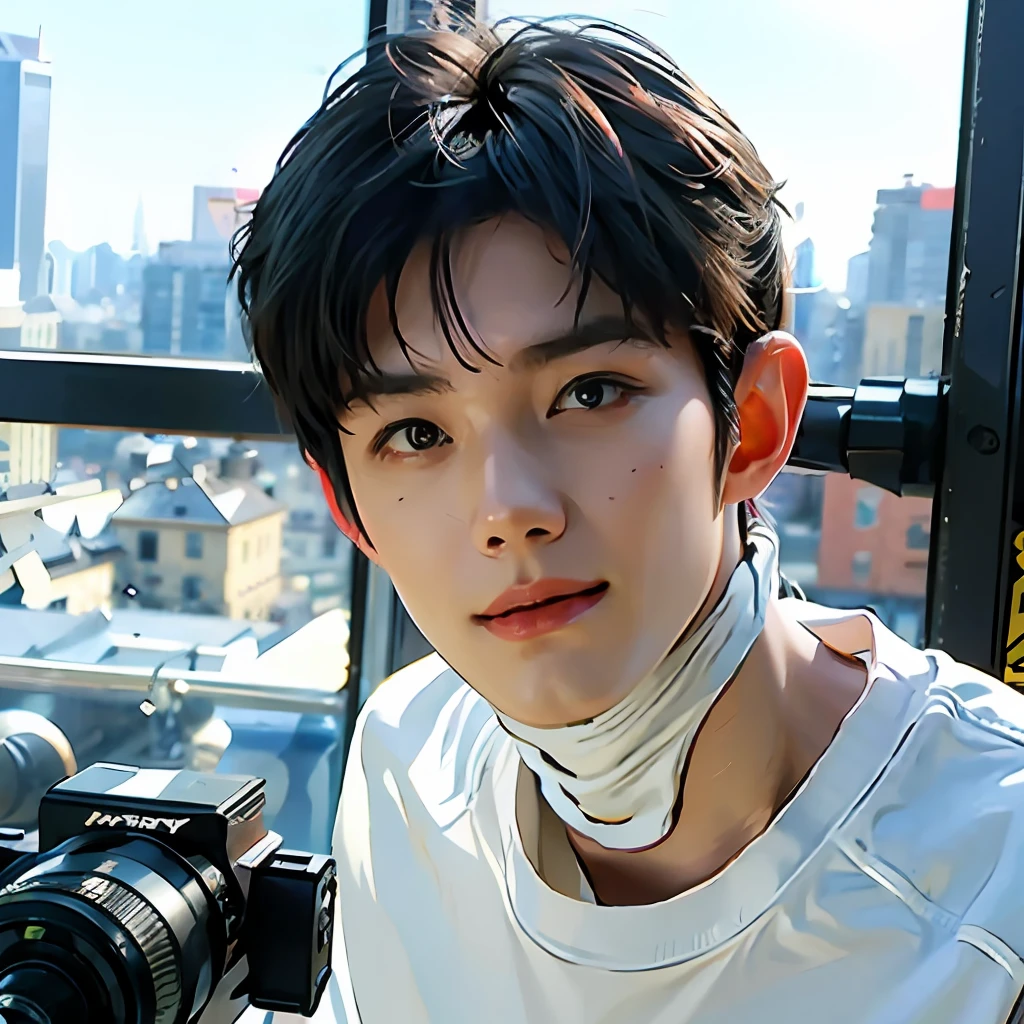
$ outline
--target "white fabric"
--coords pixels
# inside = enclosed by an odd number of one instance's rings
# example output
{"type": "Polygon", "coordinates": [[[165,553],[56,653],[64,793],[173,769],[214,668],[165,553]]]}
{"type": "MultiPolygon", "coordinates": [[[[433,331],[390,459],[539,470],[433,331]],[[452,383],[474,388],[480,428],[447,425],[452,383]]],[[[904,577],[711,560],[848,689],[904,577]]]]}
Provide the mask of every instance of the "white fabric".
{"type": "Polygon", "coordinates": [[[841,613],[793,601],[779,603],[836,649],[865,654],[871,683],[804,784],[761,836],[710,881],[667,902],[639,907],[604,907],[582,900],[578,872],[522,785],[522,762],[488,706],[434,655],[402,672],[374,693],[362,714],[348,768],[335,836],[343,944],[319,1024],[663,1024],[1005,1024],[1024,980],[1024,698],[1005,686],[934,652],[916,652],[866,613],[841,613]]]}
{"type": "Polygon", "coordinates": [[[562,821],[609,849],[635,850],[656,844],[671,832],[687,759],[699,727],[720,695],[742,665],[762,629],[769,598],[778,592],[778,541],[773,531],[764,523],[754,521],[748,530],[746,551],[721,598],[692,634],[671,645],[656,669],[616,706],[588,721],[556,728],[534,728],[496,711],[497,718],[515,742],[520,757],[538,779],[543,796],[562,821]]]}

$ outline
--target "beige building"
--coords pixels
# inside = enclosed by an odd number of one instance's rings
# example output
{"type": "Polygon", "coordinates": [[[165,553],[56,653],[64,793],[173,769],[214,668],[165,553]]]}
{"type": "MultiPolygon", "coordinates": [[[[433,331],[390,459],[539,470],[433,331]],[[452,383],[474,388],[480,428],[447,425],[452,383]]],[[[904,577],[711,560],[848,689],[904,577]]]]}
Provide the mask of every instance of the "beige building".
{"type": "Polygon", "coordinates": [[[944,306],[912,306],[877,304],[868,307],[866,314],[862,361],[862,376],[887,376],[916,377],[937,374],[941,368],[944,316],[944,306]]]}
{"type": "MultiPolygon", "coordinates": [[[[30,348],[57,349],[61,318],[48,298],[42,297],[23,304],[17,298],[20,276],[17,271],[0,271],[0,348],[30,348]]],[[[6,485],[11,486],[50,481],[57,455],[57,427],[49,424],[0,423],[0,442],[6,444],[9,467],[6,485]]]]}
{"type": "Polygon", "coordinates": [[[21,604],[37,609],[61,610],[73,615],[81,615],[99,609],[109,614],[112,608],[116,561],[123,553],[117,539],[109,528],[89,538],[83,537],[76,518],[66,532],[41,523],[33,531],[33,546],[45,571],[45,576],[39,575],[39,586],[33,588],[24,578],[18,579],[17,585],[4,591],[0,604],[21,604]]]}
{"type": "Polygon", "coordinates": [[[24,319],[21,329],[21,348],[56,350],[59,346],[62,316],[49,296],[40,296],[30,300],[24,304],[24,319]]]}
{"type": "Polygon", "coordinates": [[[0,423],[0,441],[7,445],[9,464],[9,487],[32,483],[48,483],[51,479],[57,458],[58,426],[49,424],[0,423]]]}
{"type": "Polygon", "coordinates": [[[112,598],[116,575],[116,562],[123,552],[115,536],[108,530],[94,538],[83,539],[77,529],[73,528],[69,536],[62,539],[61,550],[43,559],[50,581],[50,608],[60,608],[75,616],[99,609],[109,614],[112,609],[112,598]]]}
{"type": "Polygon", "coordinates": [[[266,619],[281,590],[282,533],[286,510],[252,482],[208,477],[201,482],[185,473],[145,484],[131,493],[111,521],[126,554],[119,566],[118,588],[134,587],[141,606],[222,615],[238,619],[266,619]]]}

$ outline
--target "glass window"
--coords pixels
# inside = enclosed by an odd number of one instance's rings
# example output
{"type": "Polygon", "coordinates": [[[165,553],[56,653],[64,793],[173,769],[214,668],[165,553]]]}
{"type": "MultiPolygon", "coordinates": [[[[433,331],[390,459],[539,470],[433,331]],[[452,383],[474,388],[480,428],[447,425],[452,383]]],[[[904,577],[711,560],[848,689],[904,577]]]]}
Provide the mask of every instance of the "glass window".
{"type": "Polygon", "coordinates": [[[881,502],[882,492],[875,487],[863,487],[858,490],[855,509],[854,524],[857,529],[870,529],[878,524],[878,513],[881,502]]]}
{"type": "Polygon", "coordinates": [[[143,530],[138,532],[137,537],[138,559],[141,562],[156,562],[158,559],[159,543],[159,535],[156,531],[143,530]]]}
{"type": "Polygon", "coordinates": [[[872,553],[868,551],[858,551],[853,556],[851,560],[851,569],[853,580],[858,583],[865,584],[870,581],[872,562],[872,553]]]}
{"type": "MultiPolygon", "coordinates": [[[[293,442],[244,442],[244,459],[235,440],[149,436],[42,425],[5,425],[0,430],[37,457],[18,461],[4,497],[35,495],[42,505],[34,532],[42,573],[0,572],[0,706],[38,709],[67,732],[81,764],[102,760],[146,766],[207,768],[267,778],[269,823],[295,848],[327,851],[333,815],[321,811],[336,802],[341,774],[352,552],[347,542],[326,555],[322,539],[336,532],[316,477],[303,462],[293,442]],[[97,672],[95,689],[37,689],[7,686],[4,676],[13,660],[42,669],[66,661],[97,672]],[[243,562],[229,553],[263,537],[263,555],[243,562]],[[161,664],[154,702],[158,708],[141,729],[151,677],[161,664]],[[294,553],[295,537],[316,537],[307,554],[294,553]],[[177,678],[192,688],[183,695],[168,691],[177,678]],[[240,683],[246,687],[244,701],[232,693],[240,683]]],[[[0,558],[14,537],[0,498],[0,558]]]]}
{"type": "MultiPolygon", "coordinates": [[[[44,695],[48,712],[78,737],[80,759],[201,765],[266,777],[271,818],[290,846],[327,849],[330,821],[310,811],[314,784],[333,801],[341,762],[337,695],[346,674],[351,551],[338,537],[315,481],[291,444],[252,443],[256,459],[234,458],[229,440],[147,437],[33,424],[0,424],[0,488],[41,483],[88,487],[73,514],[68,500],[43,511],[45,578],[0,574],[0,623],[0,693],[11,707],[45,700],[39,693],[3,690],[3,657],[127,668],[146,680],[160,662],[197,679],[195,692],[182,698],[195,716],[158,712],[155,729],[137,729],[139,695],[112,688],[44,695]],[[228,698],[229,680],[258,679],[262,696],[245,708],[228,698]],[[237,522],[250,496],[262,512],[237,522]],[[200,555],[190,554],[189,534],[201,534],[200,555]],[[259,468],[241,480],[232,475],[250,462],[259,468]],[[316,750],[316,758],[289,757],[288,750],[316,750]]],[[[231,7],[186,0],[173,19],[112,29],[85,5],[65,4],[47,23],[43,52],[38,41],[38,3],[8,0],[0,17],[0,31],[17,33],[32,66],[0,84],[0,152],[15,153],[22,173],[0,181],[0,345],[159,357],[248,361],[235,298],[227,287],[228,239],[245,218],[287,141],[319,104],[328,72],[363,45],[366,4],[294,0],[285,19],[247,19],[243,32],[231,7]],[[259,112],[259,125],[235,115],[239,103],[259,112]],[[51,69],[62,86],[50,92],[51,69]]],[[[924,20],[912,0],[869,0],[857,5],[801,0],[735,0],[727,4],[683,5],[674,0],[586,0],[585,12],[618,21],[657,40],[748,132],[783,189],[794,274],[789,328],[801,338],[814,379],[850,385],[871,374],[939,372],[959,123],[966,0],[934,0],[924,20]],[[735,25],[757,24],[759,60],[737,51],[735,25]],[[766,59],[785,54],[784,70],[766,74],[766,59]]],[[[783,473],[764,498],[781,535],[783,569],[817,601],[838,606],[871,606],[903,636],[923,636],[928,500],[865,494],[857,481],[783,473]]],[[[488,0],[476,5],[489,16],[564,14],[563,0],[488,0]]]]}
{"type": "MultiPolygon", "coordinates": [[[[40,10],[36,0],[6,0],[0,12],[0,31],[16,35],[24,61],[16,78],[0,86],[0,153],[14,153],[20,172],[11,180],[12,202],[0,195],[0,276],[16,277],[13,299],[24,304],[9,324],[0,313],[0,347],[34,346],[65,350],[198,359],[249,360],[238,318],[238,305],[226,283],[229,267],[228,240],[267,181],[284,145],[320,102],[327,73],[364,44],[366,3],[323,4],[317,0],[295,0],[285,25],[255,17],[241,32],[234,12],[186,0],[171,23],[146,17],[110,28],[86,16],[79,4],[64,5],[47,16],[42,49],[38,45],[40,10]],[[247,108],[261,111],[258,128],[225,113],[243,92],[247,108]],[[192,68],[185,81],[179,77],[182,58],[192,68]]],[[[6,306],[9,282],[0,283],[0,311],[6,306]]],[[[0,190],[9,179],[0,171],[0,190]]]]}
{"type": "Polygon", "coordinates": [[[919,521],[911,524],[907,531],[907,540],[906,545],[908,550],[917,551],[928,551],[930,543],[930,533],[927,522],[919,521]]]}

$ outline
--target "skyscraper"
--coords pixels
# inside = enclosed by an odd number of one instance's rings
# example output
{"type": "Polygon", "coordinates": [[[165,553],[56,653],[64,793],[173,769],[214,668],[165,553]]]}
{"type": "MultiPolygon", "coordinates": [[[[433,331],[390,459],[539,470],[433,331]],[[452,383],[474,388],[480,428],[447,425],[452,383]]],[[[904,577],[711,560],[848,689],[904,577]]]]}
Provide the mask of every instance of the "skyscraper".
{"type": "Polygon", "coordinates": [[[194,190],[193,236],[190,241],[161,242],[155,260],[148,262],[143,271],[143,292],[142,311],[143,349],[146,353],[193,357],[249,359],[239,323],[240,311],[233,287],[228,286],[231,235],[248,217],[247,207],[259,197],[259,189],[196,186],[194,190]]]}
{"type": "Polygon", "coordinates": [[[132,247],[133,251],[139,254],[144,258],[149,255],[148,244],[145,231],[144,210],[142,197],[140,194],[138,201],[134,217],[133,226],[133,236],[132,247]]]}
{"type": "Polygon", "coordinates": [[[868,303],[892,303],[904,305],[942,305],[945,296],[948,268],[948,257],[952,225],[953,189],[914,184],[909,174],[902,189],[879,189],[868,262],[868,303]]]}
{"type": "Polygon", "coordinates": [[[0,271],[20,271],[19,297],[23,302],[46,290],[45,246],[44,241],[49,129],[51,75],[49,65],[40,58],[41,39],[0,32],[0,271]]]}

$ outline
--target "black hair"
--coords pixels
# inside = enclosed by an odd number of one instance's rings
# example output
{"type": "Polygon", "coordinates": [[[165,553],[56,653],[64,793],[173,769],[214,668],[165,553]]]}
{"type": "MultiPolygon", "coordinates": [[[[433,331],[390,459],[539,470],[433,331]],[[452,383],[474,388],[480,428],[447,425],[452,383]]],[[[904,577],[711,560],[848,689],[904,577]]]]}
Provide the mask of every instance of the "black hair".
{"type": "Polygon", "coordinates": [[[341,451],[338,417],[377,370],[367,346],[366,320],[371,294],[385,284],[393,330],[408,357],[394,307],[399,279],[413,248],[425,242],[431,246],[432,297],[441,328],[459,361],[472,370],[493,359],[470,335],[453,292],[450,251],[460,230],[504,214],[519,214],[562,239],[581,284],[577,317],[594,274],[620,295],[627,319],[638,313],[664,342],[667,325],[687,328],[702,362],[716,415],[716,467],[719,477],[739,431],[733,389],[749,343],[782,324],[785,276],[778,189],[753,146],[733,121],[655,45],[621,26],[593,19],[504,20],[492,27],[463,17],[455,24],[440,20],[372,45],[362,66],[336,85],[342,65],[329,82],[322,105],[286,146],[268,186],[232,243],[239,294],[251,349],[302,449],[328,472],[342,510],[361,529],[341,451]]]}

